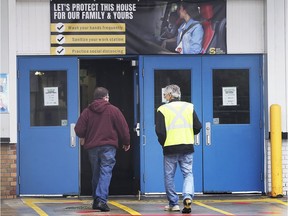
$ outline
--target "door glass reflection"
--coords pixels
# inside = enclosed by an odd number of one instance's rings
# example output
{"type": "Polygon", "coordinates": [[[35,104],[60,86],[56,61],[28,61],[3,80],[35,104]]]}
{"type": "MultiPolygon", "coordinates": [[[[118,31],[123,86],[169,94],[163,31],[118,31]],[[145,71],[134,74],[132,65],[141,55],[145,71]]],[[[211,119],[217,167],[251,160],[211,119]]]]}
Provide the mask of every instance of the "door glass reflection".
{"type": "Polygon", "coordinates": [[[162,91],[162,89],[168,85],[173,84],[175,84],[179,86],[181,90],[181,100],[184,101],[191,102],[191,70],[165,70],[161,69],[163,70],[155,70],[154,77],[154,109],[156,113],[157,108],[165,102],[162,91]]]}
{"type": "Polygon", "coordinates": [[[30,71],[30,126],[67,126],[67,71],[30,71]]]}

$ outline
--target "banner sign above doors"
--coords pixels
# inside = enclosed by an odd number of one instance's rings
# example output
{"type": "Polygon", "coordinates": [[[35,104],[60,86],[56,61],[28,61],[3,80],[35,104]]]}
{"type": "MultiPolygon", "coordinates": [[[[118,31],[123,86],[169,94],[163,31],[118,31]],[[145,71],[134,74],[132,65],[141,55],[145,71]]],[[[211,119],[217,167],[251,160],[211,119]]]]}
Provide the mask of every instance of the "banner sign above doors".
{"type": "Polygon", "coordinates": [[[104,0],[100,1],[90,0],[50,0],[51,35],[50,39],[51,45],[51,55],[118,55],[141,54],[226,54],[227,50],[226,45],[226,0],[196,0],[184,1],[176,0],[172,1],[166,0],[104,0]]]}

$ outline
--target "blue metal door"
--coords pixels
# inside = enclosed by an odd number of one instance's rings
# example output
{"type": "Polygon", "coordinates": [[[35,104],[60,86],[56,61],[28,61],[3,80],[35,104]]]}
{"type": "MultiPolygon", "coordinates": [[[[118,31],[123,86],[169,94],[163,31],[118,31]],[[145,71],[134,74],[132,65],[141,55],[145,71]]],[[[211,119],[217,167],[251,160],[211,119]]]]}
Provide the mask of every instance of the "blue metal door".
{"type": "Polygon", "coordinates": [[[19,132],[18,171],[19,181],[18,194],[23,195],[67,195],[79,193],[79,147],[77,143],[73,128],[78,116],[78,60],[74,57],[18,57],[19,83],[19,110],[18,108],[20,129],[19,132]]]}
{"type": "Polygon", "coordinates": [[[203,110],[203,191],[207,193],[234,192],[263,191],[263,139],[262,141],[263,133],[261,129],[262,122],[261,89],[261,57],[257,55],[234,55],[230,56],[206,56],[202,58],[202,68],[203,80],[202,79],[203,110]]]}
{"type": "MultiPolygon", "coordinates": [[[[161,193],[165,192],[163,174],[163,157],[162,148],[158,142],[155,132],[155,113],[157,109],[164,101],[163,101],[161,89],[170,84],[176,84],[180,86],[181,90],[181,96],[183,100],[191,102],[192,101],[195,107],[197,113],[201,118],[201,58],[196,56],[192,58],[184,56],[145,56],[140,63],[140,72],[142,67],[143,76],[139,76],[143,79],[140,83],[140,90],[143,91],[142,98],[143,105],[141,115],[143,131],[143,136],[141,139],[142,146],[141,151],[141,174],[143,175],[141,179],[141,191],[145,193],[161,193]]],[[[202,192],[202,151],[200,141],[195,146],[194,165],[195,191],[202,192]]],[[[176,189],[180,192],[182,191],[182,175],[179,170],[177,170],[175,180],[176,189]]]]}
{"type": "MultiPolygon", "coordinates": [[[[199,118],[203,126],[200,136],[196,138],[193,169],[196,192],[210,193],[219,193],[263,191],[263,131],[261,127],[262,121],[261,60],[261,56],[257,55],[221,55],[217,56],[147,56],[140,58],[140,72],[143,68],[140,78],[141,112],[141,132],[142,136],[140,140],[141,146],[141,192],[146,193],[165,193],[163,181],[163,160],[162,149],[157,140],[155,132],[155,113],[162,100],[161,88],[169,84],[177,84],[181,87],[182,100],[191,101],[194,105],[199,118]]],[[[182,177],[179,171],[176,175],[176,188],[178,192],[182,192],[182,177]]]]}

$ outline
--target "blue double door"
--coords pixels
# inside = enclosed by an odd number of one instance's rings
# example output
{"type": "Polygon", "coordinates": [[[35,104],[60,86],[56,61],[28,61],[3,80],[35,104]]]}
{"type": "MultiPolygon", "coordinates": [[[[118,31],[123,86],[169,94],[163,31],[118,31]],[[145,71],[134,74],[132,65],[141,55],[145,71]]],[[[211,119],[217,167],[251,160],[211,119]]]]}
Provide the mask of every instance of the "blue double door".
{"type": "MultiPolygon", "coordinates": [[[[154,130],[155,126],[155,114],[157,109],[164,101],[162,90],[166,85],[173,84],[179,85],[181,89],[181,99],[194,104],[196,112],[203,126],[201,133],[196,137],[193,169],[194,173],[195,191],[203,193],[222,193],[263,191],[263,145],[261,125],[262,120],[261,89],[261,57],[256,55],[246,56],[230,56],[202,56],[144,57],[141,66],[144,72],[143,81],[143,111],[142,115],[143,125],[143,144],[142,165],[143,175],[142,190],[146,193],[165,192],[163,176],[162,148],[159,144],[154,130]]],[[[182,191],[182,175],[178,169],[175,179],[178,193],[182,191]]]]}
{"type": "MultiPolygon", "coordinates": [[[[261,57],[257,55],[245,56],[182,56],[140,56],[138,67],[135,71],[132,85],[134,90],[134,115],[127,121],[134,122],[138,137],[132,140],[136,150],[133,154],[133,158],[141,158],[135,173],[139,182],[139,190],[143,193],[165,193],[163,175],[163,155],[154,130],[156,109],[164,102],[162,95],[162,88],[169,84],[176,84],[180,86],[183,100],[192,102],[199,118],[203,125],[201,133],[196,137],[194,161],[194,175],[196,192],[211,193],[259,191],[263,191],[263,145],[261,123],[262,108],[261,101],[261,57]]],[[[18,170],[18,195],[63,195],[80,194],[80,175],[81,171],[80,158],[80,148],[73,129],[79,115],[79,81],[78,57],[18,57],[19,80],[18,85],[19,104],[18,111],[19,115],[18,170]]],[[[182,192],[182,177],[179,170],[176,174],[176,185],[177,191],[182,192]]]]}
{"type": "Polygon", "coordinates": [[[117,163],[113,171],[110,190],[114,195],[124,194],[126,195],[139,188],[139,173],[133,168],[139,163],[138,156],[133,157],[134,152],[139,155],[139,146],[136,145],[138,138],[134,138],[133,130],[134,118],[138,119],[136,112],[134,117],[134,108],[139,114],[139,102],[134,103],[134,82],[138,83],[137,76],[130,59],[124,60],[117,58],[103,58],[53,57],[18,57],[19,80],[18,85],[19,105],[18,109],[19,117],[19,138],[17,163],[18,181],[17,190],[19,195],[92,195],[91,180],[92,175],[87,152],[81,147],[74,131],[74,127],[81,111],[89,105],[93,99],[93,94],[95,86],[104,86],[110,90],[110,102],[119,108],[126,117],[129,126],[133,146],[129,152],[124,152],[121,148],[117,153],[116,159],[117,163]]]}

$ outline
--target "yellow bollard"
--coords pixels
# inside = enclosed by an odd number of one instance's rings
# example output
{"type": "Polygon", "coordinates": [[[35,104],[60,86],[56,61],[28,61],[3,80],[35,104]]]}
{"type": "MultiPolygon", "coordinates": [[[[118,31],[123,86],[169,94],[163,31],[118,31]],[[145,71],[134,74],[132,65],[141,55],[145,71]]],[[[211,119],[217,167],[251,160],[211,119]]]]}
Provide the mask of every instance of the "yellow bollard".
{"type": "Polygon", "coordinates": [[[281,117],[281,109],[280,105],[274,104],[270,106],[270,127],[271,149],[271,159],[272,189],[271,196],[274,197],[283,197],[283,187],[282,166],[282,138],[281,117]]]}

